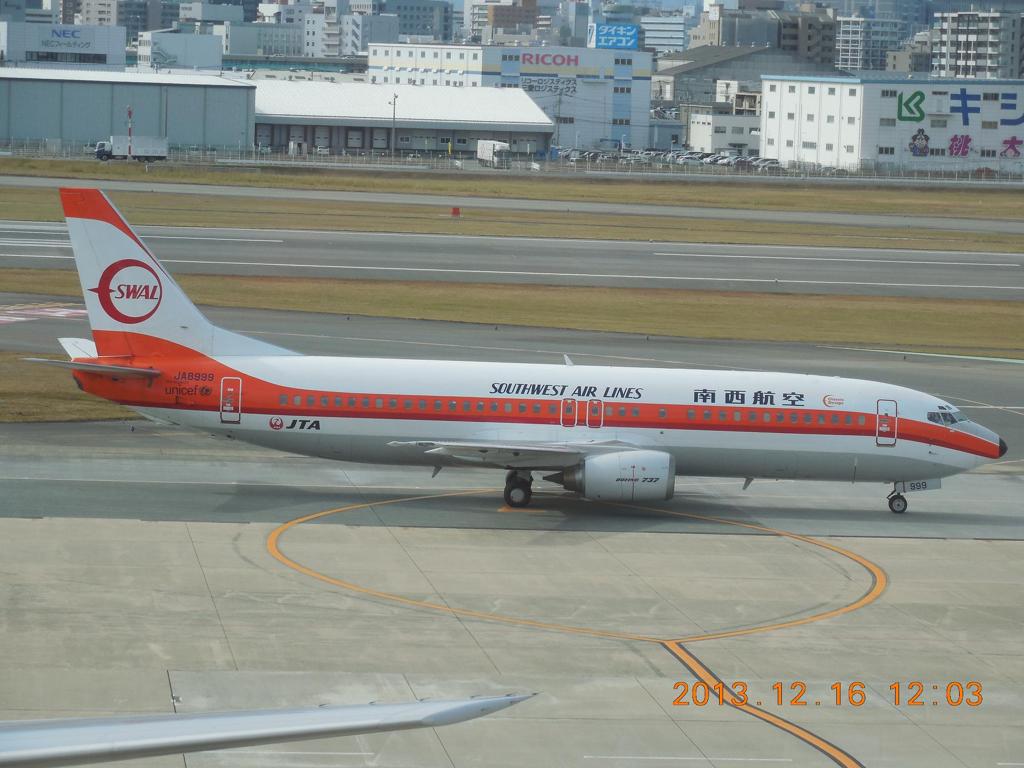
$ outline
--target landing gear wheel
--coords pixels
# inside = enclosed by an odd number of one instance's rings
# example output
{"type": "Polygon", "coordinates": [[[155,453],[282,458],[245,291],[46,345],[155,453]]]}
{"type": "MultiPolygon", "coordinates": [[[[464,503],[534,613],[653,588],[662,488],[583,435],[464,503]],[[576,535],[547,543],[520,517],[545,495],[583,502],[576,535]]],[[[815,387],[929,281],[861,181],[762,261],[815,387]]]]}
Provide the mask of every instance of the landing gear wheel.
{"type": "Polygon", "coordinates": [[[888,502],[889,507],[892,512],[898,514],[902,514],[907,510],[908,506],[907,500],[900,494],[895,494],[889,497],[888,502]]]}
{"type": "Polygon", "coordinates": [[[532,496],[532,490],[531,483],[517,478],[507,483],[504,490],[504,501],[509,507],[518,508],[529,506],[532,496]]]}

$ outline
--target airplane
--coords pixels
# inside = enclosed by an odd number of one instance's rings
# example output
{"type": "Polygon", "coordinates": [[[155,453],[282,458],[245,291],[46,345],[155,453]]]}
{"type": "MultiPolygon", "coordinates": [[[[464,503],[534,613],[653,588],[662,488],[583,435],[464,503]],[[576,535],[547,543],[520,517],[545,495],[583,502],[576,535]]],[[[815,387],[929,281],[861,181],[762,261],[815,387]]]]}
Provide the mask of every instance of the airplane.
{"type": "Polygon", "coordinates": [[[0,721],[0,767],[39,768],[108,762],[146,757],[261,745],[289,741],[440,726],[466,721],[498,711],[530,698],[532,694],[484,697],[445,701],[418,701],[401,703],[201,713],[10,721],[0,721]]]}
{"type": "Polygon", "coordinates": [[[592,366],[505,363],[307,356],[217,327],[205,318],[100,190],[64,188],[59,191],[94,339],[60,339],[71,361],[39,361],[68,367],[82,390],[129,407],[149,418],[280,450],[344,461],[432,467],[434,476],[445,467],[479,467],[505,470],[504,502],[514,508],[530,504],[535,473],[587,499],[618,502],[656,501],[672,498],[676,475],[737,477],[749,484],[760,478],[892,483],[887,505],[896,514],[908,509],[904,493],[939,489],[941,479],[1003,457],[1007,443],[940,398],[901,386],[851,378],[768,372],[592,366]]]}

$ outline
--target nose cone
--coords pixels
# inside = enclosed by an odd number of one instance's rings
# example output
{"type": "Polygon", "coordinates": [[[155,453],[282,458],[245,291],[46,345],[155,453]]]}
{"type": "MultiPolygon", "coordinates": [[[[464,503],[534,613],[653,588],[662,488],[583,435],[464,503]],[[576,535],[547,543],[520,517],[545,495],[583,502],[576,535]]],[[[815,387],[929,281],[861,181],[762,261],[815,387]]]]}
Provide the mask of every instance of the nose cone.
{"type": "Polygon", "coordinates": [[[1001,438],[999,442],[999,457],[1004,456],[1007,452],[1008,448],[1007,444],[1004,439],[1001,438]]]}

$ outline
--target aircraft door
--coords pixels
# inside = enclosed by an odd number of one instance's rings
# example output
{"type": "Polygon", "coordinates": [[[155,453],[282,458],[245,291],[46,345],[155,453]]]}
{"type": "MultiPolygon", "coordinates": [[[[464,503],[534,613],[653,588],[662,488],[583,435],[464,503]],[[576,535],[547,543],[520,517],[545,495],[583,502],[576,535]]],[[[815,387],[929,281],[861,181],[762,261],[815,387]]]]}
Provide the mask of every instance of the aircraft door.
{"type": "Polygon", "coordinates": [[[603,426],[604,409],[602,400],[593,399],[588,400],[586,422],[588,427],[593,428],[599,428],[603,426]]]}
{"type": "Polygon", "coordinates": [[[240,423],[242,407],[242,383],[239,377],[225,377],[221,379],[220,402],[220,423],[231,424],[240,423]]]}
{"type": "Polygon", "coordinates": [[[882,447],[890,447],[896,445],[898,433],[898,406],[896,401],[879,399],[877,403],[876,438],[876,445],[882,447]]]}
{"type": "Polygon", "coordinates": [[[570,398],[562,399],[560,419],[561,426],[566,427],[573,427],[582,422],[579,413],[579,404],[576,399],[570,398]]]}

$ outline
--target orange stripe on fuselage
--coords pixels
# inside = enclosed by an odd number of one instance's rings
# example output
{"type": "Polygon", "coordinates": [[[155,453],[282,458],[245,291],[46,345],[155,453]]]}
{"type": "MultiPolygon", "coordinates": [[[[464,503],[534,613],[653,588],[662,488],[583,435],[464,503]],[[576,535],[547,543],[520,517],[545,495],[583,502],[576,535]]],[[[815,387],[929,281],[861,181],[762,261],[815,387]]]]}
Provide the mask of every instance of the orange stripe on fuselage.
{"type": "MultiPolygon", "coordinates": [[[[221,377],[242,378],[242,413],[287,417],[348,418],[493,424],[561,426],[563,400],[428,394],[316,391],[272,383],[239,371],[181,345],[139,334],[93,331],[98,345],[116,333],[138,351],[129,364],[160,369],[164,375],[151,380],[115,380],[106,376],[75,371],[75,377],[86,391],[127,406],[218,412],[221,377]],[[173,379],[179,371],[210,377],[205,381],[173,379]]],[[[598,417],[601,428],[621,428],[828,436],[875,437],[875,413],[821,409],[643,403],[632,401],[600,401],[603,413],[598,417]]],[[[998,458],[999,447],[974,435],[903,417],[898,418],[898,439],[930,444],[988,458],[998,458]]],[[[587,400],[577,400],[573,429],[589,431],[587,400]]]]}

